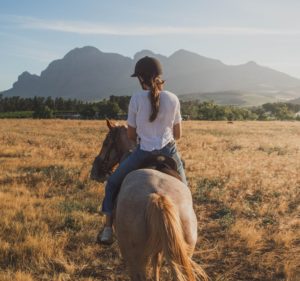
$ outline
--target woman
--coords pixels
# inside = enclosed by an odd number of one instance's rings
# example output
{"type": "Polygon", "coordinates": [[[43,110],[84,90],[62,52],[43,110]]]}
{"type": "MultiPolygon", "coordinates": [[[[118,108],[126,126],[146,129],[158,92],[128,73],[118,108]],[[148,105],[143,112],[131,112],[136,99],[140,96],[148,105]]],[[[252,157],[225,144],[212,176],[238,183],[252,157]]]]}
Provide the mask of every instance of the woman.
{"type": "Polygon", "coordinates": [[[142,90],[132,96],[129,104],[127,124],[128,122],[128,137],[134,141],[139,140],[137,147],[129,157],[123,161],[115,171],[109,178],[105,190],[105,197],[102,204],[102,211],[106,216],[106,223],[103,231],[97,238],[100,243],[109,244],[113,242],[112,218],[113,204],[122,182],[126,175],[130,172],[138,168],[141,163],[152,153],[161,153],[171,157],[177,162],[178,167],[178,171],[184,183],[186,183],[186,179],[182,163],[176,149],[175,140],[181,138],[181,123],[180,104],[177,96],[172,93],[167,91],[163,91],[163,86],[164,82],[161,78],[162,72],[162,68],[160,63],[157,59],[147,56],[137,61],[134,73],[131,77],[137,77],[140,83],[142,90]]]}

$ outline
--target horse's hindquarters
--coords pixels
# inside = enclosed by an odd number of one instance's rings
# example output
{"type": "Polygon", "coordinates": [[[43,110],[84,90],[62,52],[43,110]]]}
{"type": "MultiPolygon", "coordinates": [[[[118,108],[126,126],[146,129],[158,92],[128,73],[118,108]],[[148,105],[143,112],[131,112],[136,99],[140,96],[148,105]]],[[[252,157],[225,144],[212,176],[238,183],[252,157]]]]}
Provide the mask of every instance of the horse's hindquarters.
{"type": "MultiPolygon", "coordinates": [[[[132,276],[144,274],[145,268],[149,260],[149,255],[145,253],[146,244],[149,239],[149,227],[146,222],[146,212],[149,201],[152,194],[158,194],[168,198],[174,207],[174,211],[179,218],[182,226],[184,238],[188,245],[193,249],[195,245],[197,237],[197,221],[192,206],[192,200],[190,190],[180,181],[168,175],[149,169],[142,169],[130,173],[125,179],[122,185],[118,198],[116,214],[116,231],[117,237],[123,258],[128,264],[131,272],[135,272],[132,276]]],[[[139,281],[144,279],[135,279],[139,281]]]]}

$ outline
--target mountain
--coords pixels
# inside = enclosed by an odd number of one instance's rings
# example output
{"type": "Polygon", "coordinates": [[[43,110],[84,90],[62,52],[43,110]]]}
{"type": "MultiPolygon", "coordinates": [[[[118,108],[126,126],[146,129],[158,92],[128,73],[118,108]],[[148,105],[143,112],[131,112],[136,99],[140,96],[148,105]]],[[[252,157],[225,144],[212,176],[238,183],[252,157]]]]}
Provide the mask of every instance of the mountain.
{"type": "Polygon", "coordinates": [[[40,96],[48,96],[70,98],[76,98],[86,100],[99,99],[114,94],[122,94],[122,90],[127,94],[131,92],[134,87],[133,81],[128,78],[133,68],[133,63],[132,59],[116,54],[104,53],[93,47],[83,47],[74,49],[68,53],[61,59],[51,62],[47,68],[42,72],[40,76],[32,75],[27,72],[21,74],[10,90],[3,92],[3,94],[8,96],[17,95],[25,97],[30,97],[35,95],[40,96]]]}
{"type": "Polygon", "coordinates": [[[184,50],[179,50],[168,57],[145,50],[136,53],[133,59],[114,53],[104,53],[94,47],[87,46],[80,48],[76,48],[70,51],[61,59],[51,62],[47,68],[41,72],[40,76],[24,72],[18,77],[12,88],[1,93],[5,96],[20,96],[24,97],[41,96],[46,96],[70,98],[75,98],[83,100],[98,100],[113,95],[130,95],[139,88],[137,79],[130,78],[137,60],[147,55],[157,57],[163,65],[166,88],[187,99],[212,99],[217,97],[219,103],[232,103],[241,105],[256,104],[266,100],[271,101],[294,99],[300,97],[300,80],[275,70],[250,62],[240,65],[226,65],[218,60],[209,58],[184,50]]]}
{"type": "Polygon", "coordinates": [[[295,104],[300,104],[300,96],[299,98],[291,100],[288,102],[295,104]]]}
{"type": "Polygon", "coordinates": [[[179,96],[180,99],[186,101],[198,100],[202,101],[213,101],[217,104],[222,105],[231,105],[247,107],[250,106],[255,106],[271,102],[269,103],[280,101],[288,101],[284,96],[280,97],[276,96],[272,93],[257,92],[225,91],[221,91],[219,92],[198,93],[183,95],[179,96]]]}

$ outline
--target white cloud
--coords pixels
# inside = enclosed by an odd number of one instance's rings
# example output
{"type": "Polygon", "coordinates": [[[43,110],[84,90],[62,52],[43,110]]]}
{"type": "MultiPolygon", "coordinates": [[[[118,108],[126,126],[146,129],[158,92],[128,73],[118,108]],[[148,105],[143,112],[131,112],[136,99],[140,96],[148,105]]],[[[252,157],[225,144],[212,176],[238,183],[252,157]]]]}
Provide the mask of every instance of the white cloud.
{"type": "Polygon", "coordinates": [[[1,19],[5,18],[7,23],[8,22],[15,24],[21,28],[27,29],[46,30],[62,32],[82,34],[105,35],[134,36],[144,36],[167,35],[293,35],[295,36],[300,35],[300,29],[278,29],[258,28],[244,27],[230,26],[226,27],[216,26],[201,27],[191,26],[182,27],[178,26],[150,26],[137,24],[135,25],[111,25],[100,23],[80,21],[47,20],[29,17],[9,16],[2,16],[1,19]]]}

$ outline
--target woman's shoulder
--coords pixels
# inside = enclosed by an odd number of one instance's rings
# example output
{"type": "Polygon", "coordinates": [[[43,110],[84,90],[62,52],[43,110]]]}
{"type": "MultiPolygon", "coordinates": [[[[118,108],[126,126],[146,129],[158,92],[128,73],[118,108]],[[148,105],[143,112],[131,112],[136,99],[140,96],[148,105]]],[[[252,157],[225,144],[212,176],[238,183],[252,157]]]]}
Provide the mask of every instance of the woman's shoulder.
{"type": "Polygon", "coordinates": [[[166,97],[172,101],[177,103],[178,101],[179,103],[179,100],[177,96],[178,95],[176,95],[172,92],[164,90],[164,91],[161,92],[161,95],[166,97]]]}
{"type": "Polygon", "coordinates": [[[148,95],[144,94],[148,92],[145,92],[147,91],[141,90],[139,91],[138,91],[134,93],[133,94],[131,97],[131,99],[139,99],[144,97],[148,95]]]}

